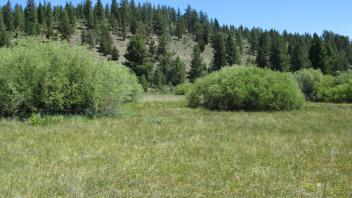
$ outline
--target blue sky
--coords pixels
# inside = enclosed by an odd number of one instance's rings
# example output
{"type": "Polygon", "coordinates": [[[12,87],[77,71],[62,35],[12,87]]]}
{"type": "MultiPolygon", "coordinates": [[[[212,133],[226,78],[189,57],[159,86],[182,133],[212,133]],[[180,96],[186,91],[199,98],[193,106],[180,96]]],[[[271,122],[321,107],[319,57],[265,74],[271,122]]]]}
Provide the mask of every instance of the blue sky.
{"type": "MultiPolygon", "coordinates": [[[[338,33],[352,37],[352,0],[264,0],[148,0],[154,4],[161,4],[179,7],[183,10],[189,4],[194,8],[198,10],[202,10],[208,13],[209,17],[216,18],[222,23],[231,24],[238,26],[242,24],[247,27],[251,27],[255,26],[268,29],[273,28],[283,31],[285,29],[291,32],[307,33],[312,33],[316,32],[321,34],[323,30],[331,30],[338,33]]],[[[67,0],[47,0],[54,4],[65,3],[67,0]]],[[[26,0],[11,0],[11,4],[20,3],[25,4],[26,0]]],[[[7,3],[7,0],[0,0],[1,4],[7,3]]],[[[81,0],[72,0],[73,3],[81,2],[81,0]]],[[[134,0],[137,2],[146,2],[143,0],[134,0]]],[[[112,0],[101,0],[105,3],[112,0]]]]}

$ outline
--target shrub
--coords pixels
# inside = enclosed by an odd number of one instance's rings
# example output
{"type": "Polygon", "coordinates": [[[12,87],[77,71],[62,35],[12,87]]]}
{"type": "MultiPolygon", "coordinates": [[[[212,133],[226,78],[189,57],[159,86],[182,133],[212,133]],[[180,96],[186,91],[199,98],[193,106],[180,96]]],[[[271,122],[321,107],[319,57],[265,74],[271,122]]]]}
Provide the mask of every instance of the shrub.
{"type": "Polygon", "coordinates": [[[321,82],[323,78],[323,74],[320,70],[308,69],[303,69],[294,73],[293,75],[296,81],[297,81],[300,88],[304,94],[306,99],[309,100],[315,100],[316,98],[316,92],[315,87],[321,82]]]}
{"type": "Polygon", "coordinates": [[[88,112],[93,113],[114,109],[119,104],[129,101],[135,100],[137,96],[141,93],[141,88],[135,76],[131,74],[127,68],[117,64],[93,57],[92,53],[87,49],[83,47],[71,47],[67,43],[55,42],[43,43],[34,39],[25,39],[20,41],[14,48],[0,49],[0,116],[10,116],[27,117],[35,113],[84,113],[88,112]]]}
{"type": "Polygon", "coordinates": [[[188,104],[191,107],[204,107],[213,110],[253,110],[257,111],[262,110],[289,110],[296,109],[302,106],[304,98],[297,84],[288,74],[276,72],[270,70],[253,67],[228,67],[216,72],[215,72],[205,77],[198,79],[187,96],[188,104]]]}
{"type": "Polygon", "coordinates": [[[181,84],[177,86],[176,85],[175,94],[178,95],[186,95],[191,89],[192,84],[190,83],[183,83],[181,84]]]}
{"type": "Polygon", "coordinates": [[[317,100],[317,101],[326,102],[330,102],[341,103],[345,102],[350,103],[352,102],[352,74],[351,70],[346,72],[338,73],[336,77],[330,76],[324,76],[323,80],[316,86],[317,100]]]}

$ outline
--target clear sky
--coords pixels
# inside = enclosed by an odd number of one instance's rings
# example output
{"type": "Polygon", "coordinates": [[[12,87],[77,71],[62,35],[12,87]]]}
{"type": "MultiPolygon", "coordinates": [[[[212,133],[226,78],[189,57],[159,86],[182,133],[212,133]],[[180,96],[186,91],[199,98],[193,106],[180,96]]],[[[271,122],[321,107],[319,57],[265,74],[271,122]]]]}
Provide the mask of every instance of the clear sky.
{"type": "MultiPolygon", "coordinates": [[[[198,10],[202,10],[208,13],[209,17],[218,19],[220,23],[231,24],[238,26],[242,24],[247,27],[251,27],[255,26],[267,29],[274,28],[280,31],[285,29],[289,32],[310,33],[316,32],[321,34],[323,30],[331,30],[338,33],[352,37],[352,0],[148,0],[154,5],[160,4],[178,7],[184,10],[188,4],[198,10]]],[[[53,4],[64,3],[67,0],[46,0],[53,4]]],[[[27,0],[10,0],[12,4],[19,3],[25,4],[27,0]]],[[[80,2],[84,0],[70,0],[74,3],[80,2]]],[[[104,4],[112,0],[101,0],[104,4]]],[[[0,0],[2,5],[8,0],[0,0]]],[[[134,0],[137,2],[145,2],[145,0],[134,0]]]]}

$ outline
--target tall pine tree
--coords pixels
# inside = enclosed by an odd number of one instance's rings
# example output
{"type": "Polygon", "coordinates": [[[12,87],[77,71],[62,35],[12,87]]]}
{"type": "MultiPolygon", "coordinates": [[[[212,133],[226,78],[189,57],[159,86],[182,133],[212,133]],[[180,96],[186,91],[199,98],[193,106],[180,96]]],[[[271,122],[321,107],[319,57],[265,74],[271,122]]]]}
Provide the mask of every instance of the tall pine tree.
{"type": "Polygon", "coordinates": [[[210,69],[211,71],[215,71],[219,70],[227,64],[226,55],[226,50],[224,37],[222,33],[218,32],[213,36],[212,42],[214,54],[213,59],[213,64],[211,68],[210,69]]]}
{"type": "Polygon", "coordinates": [[[313,68],[318,69],[320,69],[324,74],[328,73],[328,66],[326,58],[326,51],[324,47],[323,43],[320,37],[316,34],[314,34],[311,46],[309,53],[309,58],[311,61],[313,68]]]}
{"type": "Polygon", "coordinates": [[[198,78],[203,76],[206,75],[207,71],[207,68],[205,64],[202,59],[201,55],[201,51],[198,45],[195,45],[193,51],[191,64],[191,68],[189,72],[189,78],[191,82],[193,82],[198,78]]]}
{"type": "Polygon", "coordinates": [[[10,41],[9,36],[7,31],[6,33],[6,29],[5,26],[3,22],[3,17],[1,16],[1,12],[0,15],[0,47],[10,46],[8,45],[10,45],[10,41]]]}
{"type": "Polygon", "coordinates": [[[8,0],[7,4],[3,7],[2,11],[3,17],[3,21],[6,27],[6,30],[9,31],[13,31],[14,29],[14,18],[12,13],[12,9],[10,1],[8,0]]]}
{"type": "Polygon", "coordinates": [[[38,26],[37,15],[36,8],[34,0],[28,0],[27,3],[27,5],[25,9],[25,32],[29,35],[35,35],[39,33],[38,26]]]}
{"type": "Polygon", "coordinates": [[[230,66],[235,65],[235,64],[240,65],[240,56],[238,48],[236,44],[236,42],[233,36],[234,35],[230,33],[227,38],[226,47],[226,52],[227,62],[230,66]]]}

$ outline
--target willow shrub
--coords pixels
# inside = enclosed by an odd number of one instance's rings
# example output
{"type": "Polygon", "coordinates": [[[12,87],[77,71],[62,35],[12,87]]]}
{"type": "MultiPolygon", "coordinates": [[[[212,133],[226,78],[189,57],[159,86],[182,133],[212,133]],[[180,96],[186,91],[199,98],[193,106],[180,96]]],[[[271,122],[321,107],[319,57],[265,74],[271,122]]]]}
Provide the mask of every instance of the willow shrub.
{"type": "Polygon", "coordinates": [[[296,72],[293,75],[296,81],[297,81],[300,88],[304,94],[306,99],[312,101],[316,100],[317,98],[317,92],[316,88],[324,79],[323,73],[319,70],[311,69],[303,69],[296,72]]]}
{"type": "Polygon", "coordinates": [[[344,103],[351,103],[352,101],[352,72],[350,69],[349,71],[343,72],[338,73],[336,76],[332,76],[326,75],[322,80],[315,88],[317,101],[325,102],[344,103]]]}
{"type": "Polygon", "coordinates": [[[187,96],[188,104],[191,107],[202,107],[213,110],[237,110],[264,111],[291,110],[300,108],[304,102],[304,97],[294,79],[289,76],[289,74],[272,71],[267,69],[263,69],[254,67],[228,67],[199,79],[198,79],[187,96]]]}
{"type": "Polygon", "coordinates": [[[8,116],[25,117],[35,113],[93,113],[111,111],[118,105],[126,102],[135,100],[142,91],[137,79],[126,67],[94,57],[92,53],[87,49],[83,47],[71,47],[67,43],[57,42],[50,42],[44,43],[34,39],[25,39],[19,41],[17,45],[11,48],[0,49],[0,116],[8,116]]]}

